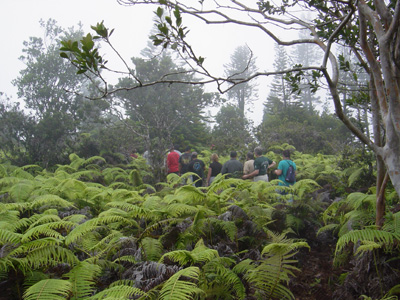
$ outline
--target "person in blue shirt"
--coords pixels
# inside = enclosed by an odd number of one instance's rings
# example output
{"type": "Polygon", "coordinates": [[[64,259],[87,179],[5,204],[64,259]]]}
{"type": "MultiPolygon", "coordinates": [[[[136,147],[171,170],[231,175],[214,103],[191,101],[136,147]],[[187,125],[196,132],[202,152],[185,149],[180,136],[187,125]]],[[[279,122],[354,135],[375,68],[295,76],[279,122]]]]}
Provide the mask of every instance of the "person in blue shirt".
{"type": "Polygon", "coordinates": [[[292,185],[297,181],[291,182],[286,181],[287,172],[291,164],[296,172],[296,165],[290,158],[290,151],[288,150],[284,150],[283,153],[283,160],[280,161],[277,168],[274,172],[277,176],[278,174],[278,179],[280,180],[279,185],[282,186],[288,186],[292,185]]]}

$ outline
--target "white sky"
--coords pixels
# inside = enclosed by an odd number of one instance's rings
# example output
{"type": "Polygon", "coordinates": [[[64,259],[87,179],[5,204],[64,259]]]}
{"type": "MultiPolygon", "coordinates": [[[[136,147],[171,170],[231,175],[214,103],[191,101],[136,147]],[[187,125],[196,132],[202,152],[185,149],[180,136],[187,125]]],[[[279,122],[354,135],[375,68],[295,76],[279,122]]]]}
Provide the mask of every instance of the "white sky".
{"type": "MultiPolygon", "coordinates": [[[[134,56],[140,56],[140,51],[146,47],[153,19],[155,6],[142,6],[128,7],[119,5],[116,0],[0,0],[0,28],[2,28],[2,47],[0,47],[0,91],[5,93],[14,100],[18,100],[15,89],[10,82],[17,77],[20,70],[25,67],[18,59],[22,54],[23,42],[32,36],[42,37],[44,33],[39,24],[40,19],[46,21],[50,18],[55,19],[59,25],[65,28],[76,26],[80,21],[84,26],[84,31],[93,33],[90,29],[90,25],[94,25],[103,20],[106,27],[115,29],[111,40],[127,61],[134,56]]],[[[257,58],[257,63],[260,71],[271,70],[274,57],[273,43],[267,40],[265,36],[260,33],[233,25],[211,25],[200,24],[195,26],[188,25],[195,50],[198,55],[206,58],[205,64],[209,66],[213,71],[222,73],[224,64],[230,63],[230,57],[236,47],[245,44],[249,45],[257,58]]],[[[248,116],[254,120],[256,125],[261,122],[264,102],[268,93],[269,78],[258,81],[258,88],[259,100],[254,104],[253,113],[248,116]]],[[[207,89],[212,91],[212,86],[207,89]]]]}

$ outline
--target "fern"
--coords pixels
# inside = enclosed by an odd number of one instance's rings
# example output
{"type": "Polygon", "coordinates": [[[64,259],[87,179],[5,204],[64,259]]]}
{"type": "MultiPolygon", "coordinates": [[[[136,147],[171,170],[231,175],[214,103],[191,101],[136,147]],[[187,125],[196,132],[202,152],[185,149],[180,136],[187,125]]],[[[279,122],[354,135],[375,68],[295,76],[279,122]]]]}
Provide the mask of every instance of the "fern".
{"type": "Polygon", "coordinates": [[[393,244],[395,237],[392,233],[381,230],[371,229],[365,229],[361,230],[357,230],[351,231],[343,235],[338,239],[336,247],[335,254],[336,256],[348,243],[352,242],[355,245],[358,241],[362,241],[377,242],[389,246],[393,244]]]}
{"type": "Polygon", "coordinates": [[[201,294],[202,292],[193,281],[197,281],[199,276],[200,271],[198,267],[189,267],[179,271],[169,278],[164,284],[160,292],[159,300],[186,300],[193,299],[193,295],[201,294]],[[180,280],[182,277],[187,278],[192,281],[180,280]]]}
{"type": "MultiPolygon", "coordinates": [[[[212,286],[214,282],[216,285],[224,287],[226,290],[221,294],[231,294],[234,292],[236,295],[236,299],[244,299],[246,295],[245,287],[240,279],[236,273],[229,269],[229,265],[233,264],[235,262],[231,259],[227,264],[228,258],[219,258],[219,257],[212,260],[205,265],[204,268],[205,278],[214,278],[210,283],[212,286]]],[[[206,295],[209,297],[211,295],[206,295]]]]}
{"type": "Polygon", "coordinates": [[[159,240],[148,237],[145,237],[145,238],[141,240],[141,245],[146,258],[146,260],[154,261],[158,261],[160,258],[162,254],[163,250],[163,246],[159,240]]]}
{"type": "Polygon", "coordinates": [[[30,203],[31,208],[35,209],[42,207],[46,207],[46,208],[50,206],[55,207],[59,207],[63,208],[74,207],[73,203],[71,203],[67,201],[56,195],[44,195],[36,198],[32,201],[30,203]]]}
{"type": "Polygon", "coordinates": [[[167,258],[173,261],[177,262],[182,266],[189,265],[193,265],[201,263],[207,263],[215,258],[219,257],[218,252],[205,246],[202,239],[196,243],[195,248],[191,251],[184,250],[180,250],[172,251],[167,253],[162,256],[159,262],[162,263],[166,257],[167,258]]]}
{"type": "Polygon", "coordinates": [[[69,281],[57,279],[46,279],[42,280],[28,288],[25,292],[23,298],[25,300],[63,300],[68,299],[71,291],[72,285],[69,281]]]}
{"type": "Polygon", "coordinates": [[[145,295],[145,292],[137,288],[133,287],[129,285],[125,285],[121,284],[123,285],[114,285],[104,290],[89,298],[89,299],[93,300],[102,299],[110,299],[108,300],[115,299],[132,299],[132,297],[141,296],[145,295]]]}
{"type": "Polygon", "coordinates": [[[91,295],[93,292],[96,278],[100,275],[101,271],[100,266],[88,263],[89,262],[81,262],[75,266],[70,272],[64,275],[64,277],[68,278],[72,285],[72,289],[71,287],[73,297],[70,299],[82,299],[91,295]]]}

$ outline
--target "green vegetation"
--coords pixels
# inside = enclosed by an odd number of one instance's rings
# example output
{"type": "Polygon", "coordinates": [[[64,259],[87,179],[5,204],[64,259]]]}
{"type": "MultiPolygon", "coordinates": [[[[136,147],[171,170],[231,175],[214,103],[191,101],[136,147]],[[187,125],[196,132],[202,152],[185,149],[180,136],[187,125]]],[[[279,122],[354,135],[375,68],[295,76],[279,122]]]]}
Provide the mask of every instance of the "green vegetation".
{"type": "MultiPolygon", "coordinates": [[[[35,165],[20,167],[4,164],[0,165],[0,245],[2,252],[0,259],[0,279],[7,283],[6,294],[15,299],[253,299],[295,299],[290,285],[306,266],[299,265],[314,247],[316,240],[309,235],[310,227],[321,235],[328,231],[337,232],[338,238],[335,255],[338,265],[344,264],[353,256],[348,244],[356,246],[354,255],[373,253],[374,257],[390,251],[392,257],[398,255],[397,243],[400,237],[399,213],[388,211],[387,221],[381,231],[373,228],[375,195],[371,194],[352,193],[338,202],[319,198],[320,183],[337,186],[346,179],[335,163],[335,157],[319,155],[315,157],[295,152],[294,159],[299,167],[298,182],[287,189],[288,195],[277,194],[277,180],[255,183],[238,179],[225,179],[220,174],[210,187],[197,188],[191,185],[181,185],[182,178],[174,174],[169,175],[167,182],[153,186],[145,182],[148,177],[148,166],[141,157],[126,165],[118,167],[107,164],[104,158],[97,156],[85,160],[72,153],[69,165],[60,165],[52,172],[35,165]]],[[[380,290],[385,293],[392,287],[381,282],[380,290]]],[[[377,257],[374,262],[378,268],[383,268],[377,257]]]]}

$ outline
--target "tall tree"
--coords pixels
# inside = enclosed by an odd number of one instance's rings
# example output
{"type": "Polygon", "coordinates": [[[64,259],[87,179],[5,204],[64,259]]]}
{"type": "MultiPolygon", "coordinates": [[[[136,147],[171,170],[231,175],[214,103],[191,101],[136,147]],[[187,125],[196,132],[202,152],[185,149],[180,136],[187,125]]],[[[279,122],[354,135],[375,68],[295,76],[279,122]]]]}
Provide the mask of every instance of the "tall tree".
{"type": "Polygon", "coordinates": [[[65,30],[57,25],[55,20],[39,21],[45,33],[44,38],[30,37],[29,41],[24,41],[23,55],[19,58],[26,66],[12,83],[18,88],[18,96],[30,113],[35,121],[35,126],[30,131],[32,136],[24,138],[31,143],[25,144],[27,155],[31,158],[31,162],[40,163],[46,166],[64,162],[68,159],[68,155],[73,151],[76,138],[82,125],[90,119],[98,118],[101,114],[98,105],[101,101],[94,103],[82,96],[88,89],[88,82],[83,75],[76,75],[76,69],[60,57],[60,40],[67,38],[80,38],[83,33],[81,29],[76,30],[72,28],[65,30]]]}
{"type": "Polygon", "coordinates": [[[174,84],[162,84],[140,89],[132,90],[123,88],[133,85],[132,78],[121,78],[116,88],[121,90],[114,94],[114,101],[121,103],[130,121],[130,126],[132,133],[138,136],[143,140],[145,149],[149,151],[152,157],[153,166],[155,170],[160,170],[164,162],[165,155],[171,143],[188,144],[195,147],[195,141],[203,141],[207,134],[203,110],[206,106],[211,105],[214,98],[213,94],[205,93],[202,87],[177,83],[189,79],[192,75],[175,64],[171,56],[165,52],[159,56],[149,60],[141,58],[131,58],[135,66],[134,75],[142,80],[151,81],[158,80],[163,74],[170,73],[172,79],[178,82],[174,84]]]}
{"type": "MultiPolygon", "coordinates": [[[[253,56],[251,50],[246,46],[242,45],[237,47],[234,51],[230,58],[230,62],[228,64],[224,65],[225,69],[225,74],[229,80],[235,83],[247,78],[251,74],[257,71],[256,60],[253,56]]],[[[257,91],[255,83],[246,82],[235,84],[227,93],[228,99],[234,101],[242,114],[245,115],[245,110],[247,105],[251,104],[257,97],[257,91]]]]}
{"type": "Polygon", "coordinates": [[[221,107],[215,118],[216,125],[214,127],[212,131],[212,143],[215,147],[216,150],[220,153],[228,154],[232,150],[238,151],[239,150],[244,150],[248,148],[247,145],[253,141],[253,139],[250,133],[249,123],[243,116],[241,111],[238,107],[231,104],[226,105],[221,107]]]}
{"type": "Polygon", "coordinates": [[[288,55],[284,47],[280,45],[276,44],[275,47],[275,57],[273,65],[274,70],[276,73],[273,78],[271,85],[270,91],[267,97],[267,101],[264,103],[265,111],[270,114],[275,114],[285,109],[290,105],[292,96],[291,90],[290,86],[285,79],[285,72],[289,67],[288,55]]]}
{"type": "MultiPolygon", "coordinates": [[[[294,50],[291,54],[292,59],[294,64],[301,65],[307,67],[317,64],[321,59],[321,54],[318,50],[318,45],[310,44],[306,44],[297,44],[294,50]]],[[[313,92],[309,82],[312,81],[312,77],[306,74],[303,78],[299,85],[299,89],[302,90],[300,94],[295,93],[294,97],[304,105],[309,111],[313,111],[316,105],[321,103],[320,97],[313,92]]],[[[299,32],[299,38],[304,39],[308,38],[309,33],[303,30],[299,32]]]]}

